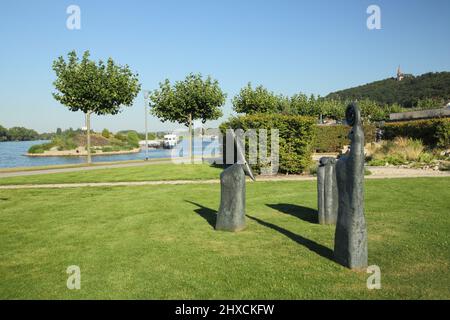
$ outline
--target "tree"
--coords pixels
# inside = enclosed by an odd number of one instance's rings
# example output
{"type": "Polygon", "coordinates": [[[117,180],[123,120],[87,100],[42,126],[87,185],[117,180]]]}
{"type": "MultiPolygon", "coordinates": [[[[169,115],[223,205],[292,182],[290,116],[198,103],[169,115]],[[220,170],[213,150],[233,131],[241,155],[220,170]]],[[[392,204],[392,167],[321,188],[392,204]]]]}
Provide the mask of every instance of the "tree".
{"type": "Polygon", "coordinates": [[[22,127],[13,127],[8,130],[8,136],[10,141],[28,141],[35,140],[39,139],[39,135],[35,130],[29,129],[22,127]]]}
{"type": "Polygon", "coordinates": [[[109,138],[111,134],[108,129],[104,128],[106,129],[103,129],[102,134],[103,137],[108,139],[109,138]]]}
{"type": "Polygon", "coordinates": [[[139,147],[139,140],[140,140],[138,135],[137,132],[133,131],[129,131],[127,135],[127,141],[129,145],[135,148],[139,147]]]}
{"type": "Polygon", "coordinates": [[[168,79],[159,84],[160,88],[152,92],[149,97],[150,99],[151,113],[156,116],[164,122],[168,121],[180,123],[189,127],[189,133],[190,141],[189,146],[191,159],[193,158],[192,147],[192,121],[201,119],[203,124],[208,120],[215,120],[222,116],[221,108],[225,102],[226,94],[220,89],[218,81],[213,79],[209,76],[204,80],[200,74],[194,74],[190,73],[183,81],[177,81],[172,85],[168,79]]]}
{"type": "Polygon", "coordinates": [[[77,57],[76,51],[73,51],[68,54],[67,62],[62,56],[55,60],[53,64],[53,70],[55,71],[57,78],[53,83],[57,91],[53,95],[56,100],[68,107],[70,111],[80,111],[84,112],[86,116],[87,134],[87,150],[88,156],[87,161],[91,164],[90,135],[90,118],[91,114],[103,115],[110,114],[114,115],[120,112],[122,106],[131,106],[134,99],[140,91],[140,86],[137,76],[139,75],[133,73],[127,65],[123,66],[117,65],[110,57],[106,63],[101,60],[97,63],[89,59],[90,56],[89,51],[85,51],[81,60],[77,57]]]}
{"type": "Polygon", "coordinates": [[[283,106],[286,106],[286,101],[284,97],[275,95],[273,92],[269,91],[261,85],[253,89],[251,83],[248,83],[246,87],[244,87],[240,90],[239,94],[234,97],[232,101],[233,106],[234,110],[238,113],[252,114],[259,113],[274,113],[283,110],[283,106]]]}
{"type": "Polygon", "coordinates": [[[326,97],[330,98],[344,100],[358,100],[369,99],[381,105],[392,104],[396,103],[406,108],[419,107],[420,100],[431,99],[435,102],[438,108],[443,106],[442,101],[446,102],[450,100],[450,72],[439,72],[435,73],[426,73],[418,76],[406,75],[403,80],[398,81],[394,78],[390,78],[343,90],[338,91],[331,93],[326,97]]]}
{"type": "Polygon", "coordinates": [[[0,125],[0,141],[8,141],[9,139],[8,129],[7,129],[4,127],[0,125]]]}

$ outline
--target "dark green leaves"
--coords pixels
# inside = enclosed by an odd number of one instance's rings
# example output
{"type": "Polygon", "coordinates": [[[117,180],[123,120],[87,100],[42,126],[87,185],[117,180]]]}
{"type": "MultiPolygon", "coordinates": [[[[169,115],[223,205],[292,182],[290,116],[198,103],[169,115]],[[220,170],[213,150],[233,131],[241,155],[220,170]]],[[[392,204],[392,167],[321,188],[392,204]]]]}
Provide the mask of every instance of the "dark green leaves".
{"type": "Polygon", "coordinates": [[[201,119],[203,123],[209,120],[214,120],[222,116],[221,106],[225,103],[226,95],[220,88],[217,80],[214,80],[209,76],[204,80],[200,74],[194,74],[190,73],[183,81],[177,81],[172,85],[168,79],[161,83],[159,89],[152,92],[150,96],[151,113],[164,121],[178,122],[182,124],[189,125],[189,115],[192,115],[192,120],[201,119]]]}
{"type": "Polygon", "coordinates": [[[68,54],[67,62],[62,56],[54,61],[53,68],[58,78],[53,82],[56,90],[53,95],[56,100],[65,105],[72,111],[81,111],[85,113],[91,112],[98,115],[111,114],[117,114],[120,110],[121,106],[131,106],[134,99],[140,91],[140,85],[138,81],[137,74],[133,74],[127,65],[123,66],[116,65],[110,57],[106,64],[101,60],[97,63],[89,59],[89,51],[84,52],[83,57],[80,62],[74,50],[68,54]]]}

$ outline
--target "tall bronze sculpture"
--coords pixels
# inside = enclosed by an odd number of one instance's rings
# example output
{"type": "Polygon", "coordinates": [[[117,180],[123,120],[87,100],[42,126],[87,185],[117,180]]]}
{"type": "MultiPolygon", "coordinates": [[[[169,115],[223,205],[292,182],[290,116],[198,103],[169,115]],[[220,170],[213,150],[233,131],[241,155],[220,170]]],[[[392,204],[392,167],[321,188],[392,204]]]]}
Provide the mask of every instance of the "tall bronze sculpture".
{"type": "Polygon", "coordinates": [[[367,233],[364,210],[364,135],[361,118],[360,111],[356,104],[350,104],[346,110],[346,118],[347,122],[352,128],[349,134],[349,138],[351,142],[349,154],[340,158],[336,164],[336,174],[338,190],[338,214],[336,227],[334,253],[336,261],[341,264],[352,269],[362,269],[367,267],[368,260],[367,233]]]}
{"type": "Polygon", "coordinates": [[[245,159],[244,149],[240,141],[236,136],[232,130],[231,132],[231,138],[234,139],[234,144],[237,154],[237,162],[226,169],[220,174],[221,186],[221,200],[216,222],[216,230],[231,231],[239,231],[245,229],[245,198],[246,194],[245,189],[245,175],[247,175],[253,180],[255,180],[250,167],[245,159]]]}
{"type": "Polygon", "coordinates": [[[319,161],[319,166],[317,172],[318,200],[318,218],[319,224],[336,224],[338,209],[338,197],[336,177],[336,168],[335,170],[336,159],[332,157],[322,157],[319,161]]]}

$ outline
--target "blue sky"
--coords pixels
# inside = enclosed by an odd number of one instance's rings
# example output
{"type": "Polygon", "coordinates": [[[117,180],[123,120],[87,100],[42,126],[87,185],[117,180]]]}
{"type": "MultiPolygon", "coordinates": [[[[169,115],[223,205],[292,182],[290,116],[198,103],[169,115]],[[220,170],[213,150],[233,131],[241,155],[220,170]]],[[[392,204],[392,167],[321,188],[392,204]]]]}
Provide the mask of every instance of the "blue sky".
{"type": "MultiPolygon", "coordinates": [[[[74,49],[78,52],[89,50],[94,59],[111,57],[120,64],[128,64],[137,73],[144,89],[155,89],[163,79],[180,80],[189,72],[200,72],[218,79],[222,88],[228,95],[223,118],[206,125],[215,127],[232,113],[231,98],[249,81],[256,85],[261,84],[276,92],[290,95],[299,92],[325,95],[333,91],[393,76],[399,63],[406,73],[418,74],[434,71],[450,71],[450,1],[422,1],[400,0],[393,1],[363,0],[348,1],[226,0],[146,1],[129,0],[89,1],[76,0],[34,1],[10,0],[1,2],[0,21],[0,37],[2,44],[0,54],[0,124],[7,127],[23,126],[42,131],[53,131],[57,128],[81,127],[84,119],[82,113],[73,113],[52,98],[54,76],[51,66],[54,59],[74,49]],[[81,8],[81,30],[66,29],[66,8],[73,3],[81,8]],[[377,4],[381,10],[381,30],[369,30],[366,26],[367,6],[377,4]]],[[[141,92],[133,107],[127,108],[119,115],[94,117],[92,123],[94,129],[100,130],[106,127],[114,131],[124,129],[144,130],[143,96],[141,92]]],[[[177,124],[163,123],[150,116],[150,130],[162,130],[176,128],[177,124]]]]}

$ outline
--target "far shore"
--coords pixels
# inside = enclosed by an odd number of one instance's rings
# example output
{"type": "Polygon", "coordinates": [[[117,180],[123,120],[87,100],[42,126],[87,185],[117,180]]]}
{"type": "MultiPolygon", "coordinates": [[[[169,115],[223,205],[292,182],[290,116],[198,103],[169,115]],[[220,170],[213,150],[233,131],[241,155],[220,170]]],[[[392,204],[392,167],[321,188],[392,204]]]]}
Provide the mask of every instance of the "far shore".
{"type": "MultiPolygon", "coordinates": [[[[30,153],[26,153],[25,155],[31,157],[58,157],[56,156],[65,157],[83,157],[87,156],[87,152],[86,151],[74,150],[68,150],[58,151],[54,150],[56,151],[46,151],[43,153],[38,153],[34,154],[30,153]]],[[[103,152],[100,150],[95,150],[97,151],[91,153],[91,156],[105,156],[112,155],[133,154],[138,153],[140,152],[140,148],[135,148],[131,150],[112,151],[110,152],[103,152]]]]}

